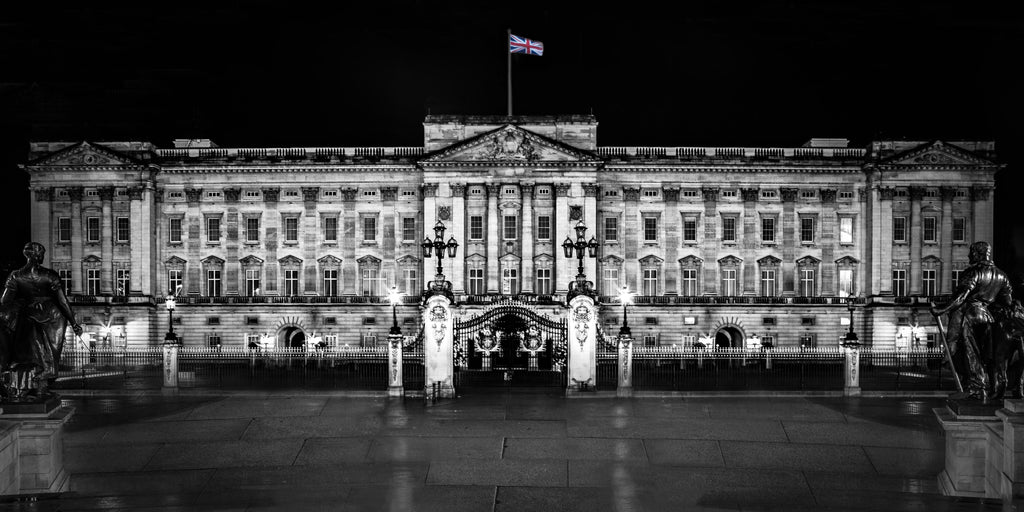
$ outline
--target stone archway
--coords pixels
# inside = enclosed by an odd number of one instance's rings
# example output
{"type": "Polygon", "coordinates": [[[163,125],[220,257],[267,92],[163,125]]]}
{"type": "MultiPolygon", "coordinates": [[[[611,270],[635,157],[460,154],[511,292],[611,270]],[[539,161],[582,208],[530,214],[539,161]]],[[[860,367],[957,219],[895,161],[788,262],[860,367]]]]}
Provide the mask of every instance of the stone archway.
{"type": "Polygon", "coordinates": [[[306,337],[304,331],[298,326],[291,325],[282,327],[277,334],[277,347],[279,348],[300,349],[305,347],[306,337]]]}
{"type": "Polygon", "coordinates": [[[745,338],[743,333],[738,326],[723,326],[717,330],[714,337],[716,348],[743,348],[745,345],[744,340],[745,338]]]}

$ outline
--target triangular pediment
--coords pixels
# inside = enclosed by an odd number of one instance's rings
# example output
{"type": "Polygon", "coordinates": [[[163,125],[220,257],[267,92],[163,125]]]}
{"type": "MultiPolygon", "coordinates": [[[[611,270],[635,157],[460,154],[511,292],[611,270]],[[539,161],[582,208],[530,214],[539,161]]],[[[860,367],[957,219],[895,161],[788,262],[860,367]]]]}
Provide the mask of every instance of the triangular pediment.
{"type": "Polygon", "coordinates": [[[621,265],[624,260],[617,256],[613,255],[609,255],[599,259],[600,262],[606,265],[621,265]]]}
{"type": "Polygon", "coordinates": [[[257,257],[253,255],[249,255],[239,260],[242,266],[258,266],[263,264],[264,260],[257,257]]]}
{"type": "Polygon", "coordinates": [[[98,144],[86,142],[80,142],[34,161],[28,165],[35,166],[72,166],[95,167],[128,166],[137,166],[143,164],[132,157],[98,144]]]}
{"type": "Polygon", "coordinates": [[[177,256],[172,256],[166,260],[165,264],[169,266],[182,266],[186,264],[186,260],[183,259],[177,256]]]}
{"type": "Polygon", "coordinates": [[[858,264],[859,260],[851,256],[845,256],[840,258],[835,261],[836,264],[844,266],[853,266],[858,264]]]}
{"type": "Polygon", "coordinates": [[[884,164],[895,165],[932,166],[989,166],[998,164],[990,160],[952,144],[937,140],[892,156],[885,160],[884,164]]]}
{"type": "Polygon", "coordinates": [[[757,260],[757,263],[762,266],[777,266],[781,263],[781,259],[771,255],[769,255],[757,260]]]}
{"type": "Polygon", "coordinates": [[[719,259],[718,262],[720,266],[737,266],[742,263],[742,259],[733,255],[728,255],[719,259]]]}
{"type": "Polygon", "coordinates": [[[684,266],[693,267],[697,267],[702,265],[703,259],[693,255],[689,255],[679,259],[678,262],[684,266]]]}
{"type": "Polygon", "coordinates": [[[585,151],[513,125],[506,125],[495,130],[475,136],[433,153],[419,162],[424,165],[493,163],[497,164],[526,165],[591,162],[596,163],[601,160],[591,152],[585,151]]]}
{"type": "Polygon", "coordinates": [[[302,264],[302,260],[299,258],[292,255],[286,255],[278,260],[279,264],[283,266],[298,266],[302,264]]]}
{"type": "Polygon", "coordinates": [[[420,260],[413,256],[409,255],[405,255],[397,259],[397,263],[401,265],[409,265],[418,264],[420,260]]]}
{"type": "Polygon", "coordinates": [[[335,266],[341,264],[341,259],[338,258],[332,255],[326,255],[316,260],[322,265],[329,266],[333,265],[335,266]]]}

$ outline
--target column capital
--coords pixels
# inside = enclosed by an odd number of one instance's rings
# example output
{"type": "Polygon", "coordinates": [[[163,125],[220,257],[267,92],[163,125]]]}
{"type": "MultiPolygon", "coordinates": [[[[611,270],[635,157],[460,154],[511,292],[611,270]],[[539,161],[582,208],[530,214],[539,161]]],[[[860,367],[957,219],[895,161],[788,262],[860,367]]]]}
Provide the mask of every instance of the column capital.
{"type": "Polygon", "coordinates": [[[435,183],[422,183],[421,188],[423,197],[435,197],[436,195],[438,185],[435,183]]]}
{"type": "Polygon", "coordinates": [[[570,186],[569,184],[564,184],[560,183],[554,185],[557,197],[567,197],[570,186]]]}
{"type": "Polygon", "coordinates": [[[894,187],[879,187],[878,189],[882,200],[893,200],[896,191],[894,187]]]}
{"type": "Polygon", "coordinates": [[[102,201],[110,201],[114,198],[115,188],[111,186],[105,186],[103,187],[98,187],[97,190],[99,196],[102,201]]]}
{"type": "Polygon", "coordinates": [[[279,201],[280,189],[279,187],[274,187],[272,188],[263,188],[262,190],[263,198],[265,203],[275,203],[279,201]]]}
{"type": "Polygon", "coordinates": [[[597,184],[588,183],[582,184],[584,192],[585,197],[597,197],[598,193],[598,188],[599,188],[597,184]]]}
{"type": "Polygon", "coordinates": [[[925,191],[925,187],[921,186],[909,186],[909,196],[912,201],[919,201],[924,198],[925,191]]]}
{"type": "Polygon", "coordinates": [[[34,189],[35,199],[37,201],[53,201],[54,197],[54,189],[51,187],[41,187],[34,189]]]}
{"type": "Polygon", "coordinates": [[[316,202],[319,197],[319,187],[301,187],[304,202],[316,202]]]}
{"type": "Polygon", "coordinates": [[[819,192],[822,203],[834,203],[836,199],[837,193],[837,189],[825,188],[827,189],[820,189],[819,192]]]}
{"type": "Polygon", "coordinates": [[[465,183],[452,183],[450,185],[452,193],[452,197],[464,198],[467,186],[465,183]]]}
{"type": "Polygon", "coordinates": [[[868,198],[869,194],[869,190],[866,188],[861,188],[857,190],[859,202],[866,202],[868,198]]]}
{"type": "Polygon", "coordinates": [[[678,187],[663,187],[663,197],[666,202],[677,202],[680,188],[678,187]]]}
{"type": "Polygon", "coordinates": [[[983,186],[973,186],[971,190],[971,195],[973,200],[978,201],[983,201],[989,199],[989,194],[993,187],[983,186]]]}
{"type": "Polygon", "coordinates": [[[382,187],[381,190],[382,199],[385,201],[394,201],[397,196],[398,187],[382,187]]]}
{"type": "Polygon", "coordinates": [[[241,193],[241,188],[224,188],[223,190],[225,201],[231,203],[235,203],[239,201],[241,193]]]}
{"type": "Polygon", "coordinates": [[[758,188],[741,188],[740,190],[743,202],[755,202],[758,200],[759,192],[760,192],[758,188]]]}
{"type": "Polygon", "coordinates": [[[624,200],[629,201],[638,201],[640,194],[640,187],[623,187],[623,194],[624,200]]]}
{"type": "Polygon", "coordinates": [[[127,189],[129,200],[141,200],[145,189],[144,187],[130,187],[127,189]]]}
{"type": "Polygon", "coordinates": [[[199,202],[203,189],[201,188],[186,188],[185,190],[186,198],[188,203],[195,203],[199,202]]]}
{"type": "Polygon", "coordinates": [[[341,190],[343,198],[343,202],[350,203],[355,201],[357,193],[358,193],[358,189],[354,188],[344,188],[341,190]]]}
{"type": "Polygon", "coordinates": [[[84,187],[79,186],[75,187],[67,187],[66,189],[68,193],[69,197],[71,201],[81,201],[83,197],[84,193],[84,187]]]}
{"type": "Polygon", "coordinates": [[[782,197],[782,202],[792,202],[796,201],[798,195],[799,189],[795,188],[780,188],[780,193],[782,197]]]}
{"type": "Polygon", "coordinates": [[[502,185],[499,183],[486,183],[485,186],[488,194],[488,198],[494,198],[496,199],[499,194],[502,185]]]}
{"type": "Polygon", "coordinates": [[[955,198],[957,189],[956,187],[946,186],[940,186],[940,196],[943,201],[951,201],[955,198]]]}
{"type": "Polygon", "coordinates": [[[705,187],[701,189],[702,191],[703,197],[705,201],[717,201],[720,192],[719,188],[715,187],[705,187]]]}

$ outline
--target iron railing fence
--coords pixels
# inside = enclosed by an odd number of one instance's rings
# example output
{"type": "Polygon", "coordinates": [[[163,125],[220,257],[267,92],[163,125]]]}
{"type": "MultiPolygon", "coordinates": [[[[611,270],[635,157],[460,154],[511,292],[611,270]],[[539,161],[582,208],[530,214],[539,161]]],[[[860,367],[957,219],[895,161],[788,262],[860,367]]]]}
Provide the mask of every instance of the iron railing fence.
{"type": "Polygon", "coordinates": [[[797,347],[766,350],[754,350],[723,348],[713,350],[699,349],[637,346],[633,348],[632,379],[634,390],[713,391],[748,390],[841,390],[844,386],[844,353],[837,348],[802,349],[797,347]]]}
{"type": "Polygon", "coordinates": [[[860,351],[860,385],[862,390],[873,391],[910,391],[933,390],[956,391],[955,378],[945,359],[945,355],[942,348],[929,348],[906,350],[878,350],[870,348],[865,348],[860,351]]]}
{"type": "Polygon", "coordinates": [[[616,390],[618,383],[618,356],[617,351],[607,350],[602,350],[600,346],[596,356],[596,389],[601,391],[616,390]]]}
{"type": "Polygon", "coordinates": [[[406,392],[415,391],[424,391],[425,387],[425,376],[424,355],[422,350],[416,351],[411,351],[407,350],[403,352],[403,387],[406,392]]]}
{"type": "Polygon", "coordinates": [[[388,363],[387,346],[344,349],[310,351],[303,349],[259,349],[237,348],[181,347],[178,354],[179,387],[224,388],[295,388],[385,390],[388,385],[388,363]]]}
{"type": "Polygon", "coordinates": [[[78,345],[67,345],[62,352],[55,389],[159,389],[162,385],[163,350],[160,346],[146,347],[118,348],[106,347],[90,348],[78,345]]]}
{"type": "Polygon", "coordinates": [[[562,370],[540,369],[534,370],[518,368],[509,368],[493,367],[489,369],[473,369],[461,367],[456,369],[454,376],[454,383],[456,390],[461,392],[471,388],[526,387],[565,388],[567,372],[562,370]]]}

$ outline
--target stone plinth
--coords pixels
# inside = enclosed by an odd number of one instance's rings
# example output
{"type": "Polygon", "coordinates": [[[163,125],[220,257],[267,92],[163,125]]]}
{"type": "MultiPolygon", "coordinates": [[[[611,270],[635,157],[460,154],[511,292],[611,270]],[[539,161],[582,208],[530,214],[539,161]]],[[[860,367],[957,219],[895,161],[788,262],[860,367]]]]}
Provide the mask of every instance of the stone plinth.
{"type": "Polygon", "coordinates": [[[995,413],[1002,422],[1001,428],[991,428],[989,439],[990,450],[1001,446],[1001,455],[990,460],[986,474],[986,492],[991,496],[998,496],[1005,504],[1024,498],[1024,399],[1004,400],[1004,408],[995,413]]]}
{"type": "Polygon", "coordinates": [[[6,410],[0,417],[0,468],[3,472],[0,478],[0,490],[5,494],[40,494],[64,492],[69,488],[69,474],[64,470],[63,459],[63,426],[72,417],[74,409],[70,407],[59,407],[47,413],[39,414],[8,414],[6,410]]]}

